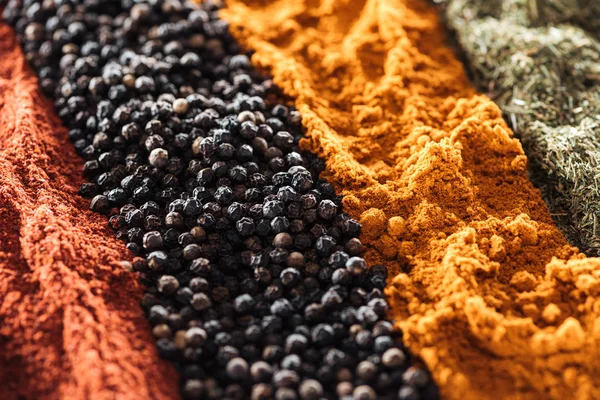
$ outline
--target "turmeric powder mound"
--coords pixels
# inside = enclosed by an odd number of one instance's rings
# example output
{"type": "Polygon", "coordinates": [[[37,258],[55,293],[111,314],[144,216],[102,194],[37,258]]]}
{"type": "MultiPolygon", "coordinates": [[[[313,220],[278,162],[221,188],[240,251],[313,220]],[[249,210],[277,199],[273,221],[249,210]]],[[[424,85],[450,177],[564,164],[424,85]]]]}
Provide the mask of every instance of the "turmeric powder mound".
{"type": "Polygon", "coordinates": [[[539,193],[527,179],[527,161],[520,144],[503,120],[499,108],[486,97],[475,94],[455,53],[446,46],[444,33],[435,11],[426,0],[295,0],[229,0],[222,16],[230,22],[232,32],[244,46],[255,51],[253,62],[268,71],[286,94],[294,97],[307,131],[303,146],[326,159],[328,179],[343,193],[346,211],[362,222],[368,261],[387,265],[392,275],[387,291],[393,309],[391,313],[411,350],[423,358],[447,399],[600,398],[600,259],[586,259],[560,235],[539,193]]]}

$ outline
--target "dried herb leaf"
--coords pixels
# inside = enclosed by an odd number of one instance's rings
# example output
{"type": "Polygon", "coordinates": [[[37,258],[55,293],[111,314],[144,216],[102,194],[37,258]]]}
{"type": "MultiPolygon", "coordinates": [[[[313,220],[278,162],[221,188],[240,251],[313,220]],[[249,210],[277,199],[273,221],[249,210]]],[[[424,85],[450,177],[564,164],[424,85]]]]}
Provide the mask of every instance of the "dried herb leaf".
{"type": "Polygon", "coordinates": [[[600,2],[593,0],[438,0],[449,28],[453,31],[475,82],[484,91],[502,108],[506,119],[522,142],[530,161],[532,177],[542,192],[557,223],[571,242],[590,254],[597,254],[600,249],[600,226],[596,228],[600,215],[600,85],[600,18],[600,2]]]}

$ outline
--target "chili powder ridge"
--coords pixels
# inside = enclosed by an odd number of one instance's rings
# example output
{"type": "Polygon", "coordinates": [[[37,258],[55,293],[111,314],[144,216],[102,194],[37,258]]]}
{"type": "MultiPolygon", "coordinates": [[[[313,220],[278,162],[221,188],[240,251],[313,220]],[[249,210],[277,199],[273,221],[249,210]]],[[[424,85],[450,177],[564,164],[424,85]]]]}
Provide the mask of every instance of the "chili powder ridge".
{"type": "Polygon", "coordinates": [[[599,259],[587,259],[565,241],[555,226],[541,197],[527,177],[527,160],[521,146],[503,120],[499,108],[486,97],[476,94],[454,52],[445,43],[445,34],[434,8],[422,0],[312,1],[302,2],[229,0],[222,16],[230,22],[233,35],[246,47],[255,51],[252,61],[272,74],[275,82],[288,95],[294,97],[308,134],[302,145],[327,160],[327,177],[343,193],[345,210],[363,224],[362,240],[368,247],[368,262],[386,264],[394,276],[386,289],[398,324],[410,349],[424,359],[446,398],[599,398],[599,372],[600,301],[597,297],[600,272],[599,259]]]}
{"type": "Polygon", "coordinates": [[[0,24],[0,50],[4,56],[0,69],[0,212],[3,224],[0,234],[0,350],[0,379],[5,383],[0,397],[10,399],[19,397],[52,399],[65,398],[112,399],[116,397],[135,399],[172,399],[178,397],[177,378],[173,368],[159,358],[154,347],[147,321],[139,304],[142,289],[134,274],[126,272],[119,262],[128,254],[124,246],[112,237],[102,216],[90,213],[87,202],[78,196],[76,186],[82,182],[81,163],[49,101],[39,93],[37,79],[28,66],[11,29],[0,24]]]}

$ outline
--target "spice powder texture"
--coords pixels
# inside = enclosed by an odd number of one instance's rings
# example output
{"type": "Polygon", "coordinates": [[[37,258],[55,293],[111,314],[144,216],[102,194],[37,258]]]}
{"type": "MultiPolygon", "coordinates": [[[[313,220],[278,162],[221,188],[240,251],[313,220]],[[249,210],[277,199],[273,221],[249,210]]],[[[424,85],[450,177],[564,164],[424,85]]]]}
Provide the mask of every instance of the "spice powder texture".
{"type": "Polygon", "coordinates": [[[222,16],[231,23],[231,31],[244,46],[254,51],[253,63],[269,72],[286,94],[294,97],[308,134],[302,145],[326,159],[328,177],[344,195],[344,209],[363,224],[362,238],[367,245],[367,260],[387,265],[392,275],[386,292],[393,306],[391,313],[411,350],[423,358],[446,399],[600,398],[600,260],[587,259],[567,243],[555,226],[539,193],[528,180],[526,155],[502,118],[499,108],[486,97],[475,94],[456,55],[449,48],[435,9],[425,0],[247,1],[229,0],[222,16]]]}
{"type": "Polygon", "coordinates": [[[0,399],[174,399],[178,397],[176,372],[158,357],[143,311],[139,304],[142,290],[134,274],[125,271],[118,261],[128,253],[124,245],[112,238],[103,217],[89,212],[87,202],[78,196],[76,187],[83,181],[80,175],[82,162],[77,156],[49,101],[40,94],[38,81],[29,67],[12,31],[7,25],[0,23],[0,179],[0,380],[0,399]]]}

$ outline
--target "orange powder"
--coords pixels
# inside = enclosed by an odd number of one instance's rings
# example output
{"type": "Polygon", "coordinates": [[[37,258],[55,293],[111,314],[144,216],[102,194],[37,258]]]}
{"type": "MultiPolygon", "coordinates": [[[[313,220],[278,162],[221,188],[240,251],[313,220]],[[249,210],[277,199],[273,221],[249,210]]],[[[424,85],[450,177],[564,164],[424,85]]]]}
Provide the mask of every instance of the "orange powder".
{"type": "Polygon", "coordinates": [[[178,399],[178,379],[172,366],[159,358],[143,311],[139,303],[143,290],[135,275],[126,271],[119,261],[128,254],[123,244],[114,239],[103,217],[90,212],[88,202],[77,195],[78,185],[82,182],[81,171],[82,161],[77,155],[50,102],[40,94],[37,79],[30,69],[11,29],[0,22],[0,183],[0,400],[31,399],[178,399]]]}
{"type": "Polygon", "coordinates": [[[528,180],[526,156],[502,118],[499,108],[486,97],[476,95],[453,51],[445,43],[445,35],[435,11],[426,0],[307,0],[303,1],[229,0],[222,16],[231,23],[231,32],[244,46],[255,51],[252,62],[270,72],[286,94],[294,97],[307,131],[303,146],[326,159],[328,177],[344,195],[345,210],[363,223],[362,238],[368,247],[368,261],[388,265],[392,275],[387,292],[392,305],[392,313],[410,349],[424,359],[447,399],[479,399],[600,398],[600,259],[587,259],[567,244],[555,226],[539,193],[528,180]]]}

